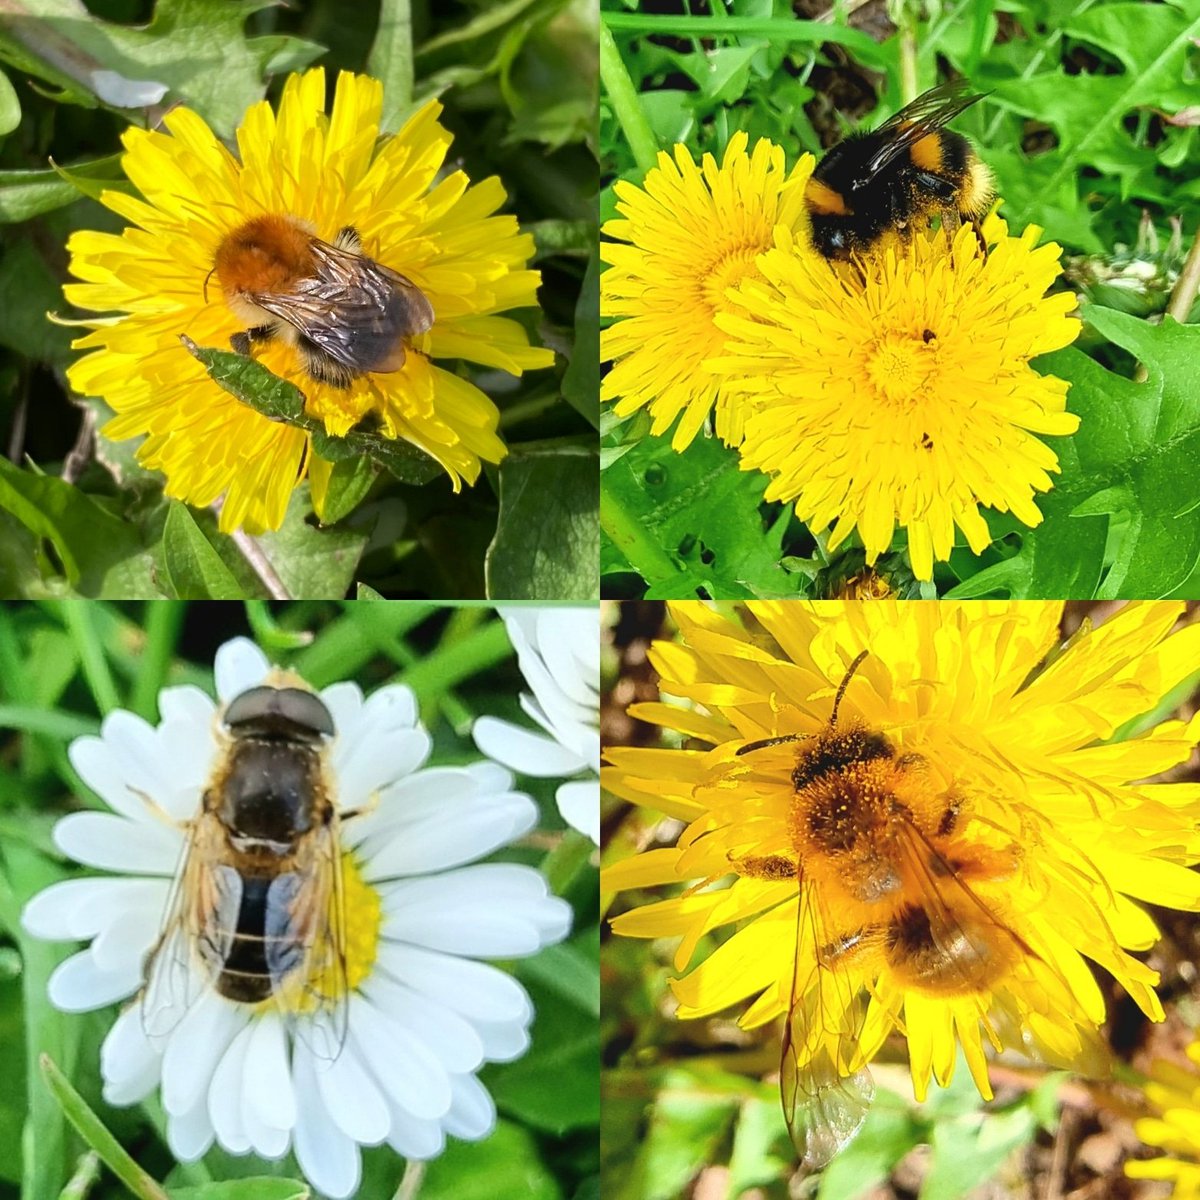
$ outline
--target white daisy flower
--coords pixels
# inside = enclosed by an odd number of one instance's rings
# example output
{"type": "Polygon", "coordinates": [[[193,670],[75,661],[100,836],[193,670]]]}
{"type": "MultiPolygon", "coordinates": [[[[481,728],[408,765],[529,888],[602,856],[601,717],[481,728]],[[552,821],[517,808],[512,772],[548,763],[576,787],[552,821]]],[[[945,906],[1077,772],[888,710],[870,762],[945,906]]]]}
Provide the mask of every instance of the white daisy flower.
{"type": "MultiPolygon", "coordinates": [[[[161,1087],[170,1147],[180,1161],[198,1160],[215,1142],[230,1152],[279,1159],[291,1149],[312,1186],[331,1198],[352,1197],[360,1182],[360,1146],[386,1142],[407,1160],[438,1156],[447,1133],[470,1141],[488,1136],[495,1124],[495,1104],[475,1074],[486,1061],[511,1061],[526,1051],[534,1009],[518,981],[480,959],[528,956],[567,935],[571,912],[534,869],[474,862],[530,830],[538,814],[530,797],[511,790],[512,776],[490,761],[463,767],[423,768],[431,747],[408,688],[388,685],[367,698],[349,681],[324,688],[318,705],[300,697],[321,749],[323,783],[340,818],[340,899],[308,914],[345,927],[336,963],[316,950],[288,959],[283,938],[271,933],[272,890],[267,888],[265,931],[256,939],[239,931],[220,947],[216,919],[196,938],[196,921],[158,943],[176,872],[205,867],[198,836],[205,790],[230,792],[211,778],[232,740],[223,719],[231,702],[256,687],[299,688],[302,680],[273,668],[253,642],[239,638],[220,647],[214,668],[219,704],[193,686],[163,689],[157,728],[124,710],[106,716],[99,736],[76,739],[68,754],[79,775],[114,811],[76,813],[59,820],[53,837],[62,851],[84,865],[111,874],[56,883],[31,899],[22,916],[27,931],[41,938],[90,940],[90,946],[61,963],[49,981],[50,1000],[63,1011],[84,1012],[133,997],[104,1040],[100,1058],[106,1101],[134,1105],[161,1087]],[[259,961],[270,960],[270,998],[256,1003],[227,997],[235,951],[256,944],[259,961]],[[164,1002],[179,1009],[166,1023],[146,997],[176,989],[164,1002]],[[332,719],[332,737],[318,731],[323,711],[332,719]]],[[[233,887],[236,914],[248,913],[253,884],[217,865],[205,879],[209,917],[233,887]]],[[[302,912],[302,893],[284,892],[288,920],[302,912]]]]}
{"type": "Polygon", "coordinates": [[[520,695],[521,708],[545,731],[544,735],[496,718],[483,717],[474,722],[474,742],[484,754],[517,772],[536,778],[575,777],[559,786],[555,795],[561,814],[569,824],[599,844],[600,830],[600,791],[599,680],[600,624],[598,608],[543,607],[499,607],[525,679],[534,692],[520,695]]]}

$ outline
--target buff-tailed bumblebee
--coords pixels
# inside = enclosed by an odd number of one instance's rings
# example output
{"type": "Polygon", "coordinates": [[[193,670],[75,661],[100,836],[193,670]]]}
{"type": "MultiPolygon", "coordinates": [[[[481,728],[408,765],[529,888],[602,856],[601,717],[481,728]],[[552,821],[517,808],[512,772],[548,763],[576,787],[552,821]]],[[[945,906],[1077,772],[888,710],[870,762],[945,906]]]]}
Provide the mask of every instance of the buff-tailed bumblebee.
{"type": "Polygon", "coordinates": [[[806,186],[805,199],[810,214],[813,246],[825,258],[837,260],[871,256],[890,237],[902,241],[940,216],[943,227],[952,231],[962,223],[972,223],[983,246],[979,225],[993,198],[992,176],[967,138],[944,128],[954,117],[982,98],[955,81],[930,89],[871,132],[852,134],[825,154],[806,186]]]}

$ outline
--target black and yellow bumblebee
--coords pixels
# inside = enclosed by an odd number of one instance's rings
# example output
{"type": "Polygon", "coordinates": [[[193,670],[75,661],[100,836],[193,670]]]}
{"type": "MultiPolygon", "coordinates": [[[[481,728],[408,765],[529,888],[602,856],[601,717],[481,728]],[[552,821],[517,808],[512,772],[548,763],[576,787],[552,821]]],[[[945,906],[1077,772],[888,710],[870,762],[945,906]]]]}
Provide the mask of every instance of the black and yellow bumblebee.
{"type": "Polygon", "coordinates": [[[971,223],[984,246],[980,225],[994,194],[992,175],[967,138],[944,128],[953,118],[983,97],[967,91],[962,82],[951,82],[925,92],[873,131],[852,134],[828,151],[816,167],[806,187],[805,200],[810,215],[813,246],[826,259],[868,258],[890,236],[902,242],[940,216],[942,226],[953,232],[962,223],[971,223]]]}

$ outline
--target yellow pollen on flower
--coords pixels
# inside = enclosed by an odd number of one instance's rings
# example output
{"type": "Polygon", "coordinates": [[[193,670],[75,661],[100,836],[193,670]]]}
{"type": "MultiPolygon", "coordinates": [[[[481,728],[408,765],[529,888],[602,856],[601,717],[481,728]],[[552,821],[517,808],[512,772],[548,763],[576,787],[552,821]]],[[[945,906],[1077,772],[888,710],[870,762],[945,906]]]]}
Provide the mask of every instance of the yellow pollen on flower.
{"type": "Polygon", "coordinates": [[[720,311],[726,306],[726,290],[739,285],[744,279],[757,277],[756,259],[765,247],[756,243],[727,250],[709,269],[700,280],[699,299],[714,312],[720,311]]]}
{"type": "Polygon", "coordinates": [[[880,398],[893,405],[910,406],[914,401],[924,400],[936,368],[935,355],[931,346],[922,341],[894,331],[889,331],[867,348],[864,366],[864,371],[880,398]]]}
{"type": "Polygon", "coordinates": [[[382,919],[382,908],[379,893],[365,882],[355,858],[347,851],[341,858],[341,888],[329,897],[328,926],[335,935],[333,943],[341,946],[341,956],[332,954],[333,947],[316,947],[310,958],[307,971],[291,977],[277,996],[257,1007],[266,1010],[280,1004],[286,1011],[297,1013],[311,1012],[323,1004],[342,999],[345,994],[355,991],[368,976],[376,960],[382,919]]]}

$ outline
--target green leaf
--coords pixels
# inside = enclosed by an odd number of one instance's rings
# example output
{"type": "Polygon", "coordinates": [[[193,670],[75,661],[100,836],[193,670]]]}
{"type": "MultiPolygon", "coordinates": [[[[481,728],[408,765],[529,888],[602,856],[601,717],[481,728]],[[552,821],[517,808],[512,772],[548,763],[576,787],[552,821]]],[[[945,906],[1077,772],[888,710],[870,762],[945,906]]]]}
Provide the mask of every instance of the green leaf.
{"type": "Polygon", "coordinates": [[[316,454],[334,463],[367,456],[379,463],[401,482],[423,485],[443,472],[437,461],[406,441],[389,439],[367,431],[353,430],[343,438],[328,436],[322,422],[305,414],[303,393],[294,385],[276,376],[253,358],[227,351],[200,347],[186,335],[179,335],[183,344],[205,367],[209,374],[219,386],[269,419],[286,422],[310,433],[316,454]]]}
{"type": "Polygon", "coordinates": [[[168,1194],[173,1200],[306,1200],[313,1194],[308,1186],[301,1181],[268,1177],[251,1177],[184,1187],[167,1188],[168,1194]]]}
{"type": "Polygon", "coordinates": [[[1001,1167],[1012,1154],[1032,1141],[1038,1126],[1038,1121],[1028,1103],[1020,1103],[1007,1111],[991,1114],[978,1114],[949,1121],[937,1121],[932,1128],[932,1160],[921,1190],[921,1200],[958,1200],[975,1188],[995,1178],[1001,1167]]]}
{"type": "Polygon", "coordinates": [[[164,529],[162,546],[166,571],[176,599],[241,599],[244,593],[238,582],[195,521],[184,504],[171,501],[164,529]]]}
{"type": "Polygon", "coordinates": [[[492,599],[519,600],[585,599],[598,596],[597,562],[599,543],[596,485],[598,458],[591,450],[575,445],[544,443],[514,447],[500,466],[500,507],[495,536],[486,554],[487,595],[492,599]]]}
{"type": "Polygon", "coordinates": [[[517,1062],[489,1067],[484,1078],[501,1110],[520,1119],[525,1124],[560,1135],[569,1130],[598,1125],[600,1117],[599,1075],[599,1031],[595,1016],[526,976],[536,1013],[530,1051],[517,1062]],[[547,1087],[547,1080],[553,1079],[554,1087],[547,1087]]]}
{"type": "Polygon", "coordinates": [[[93,16],[63,15],[64,6],[56,0],[23,0],[24,17],[6,19],[0,42],[3,57],[68,90],[64,98],[76,102],[93,95],[110,107],[139,108],[163,102],[166,91],[197,109],[221,136],[229,137],[251,103],[263,97],[261,50],[256,54],[247,43],[243,28],[248,16],[266,6],[267,0],[157,0],[149,25],[139,27],[106,22],[93,16]]]}
{"type": "Polygon", "coordinates": [[[30,237],[9,239],[0,262],[0,344],[31,360],[64,363],[71,357],[71,332],[46,320],[46,312],[62,304],[61,279],[54,274],[30,237]]]}
{"type": "Polygon", "coordinates": [[[600,1013],[600,989],[598,955],[595,946],[585,949],[583,945],[571,943],[546,948],[521,966],[520,973],[522,978],[536,981],[558,994],[580,1010],[598,1019],[600,1013]]]}
{"type": "Polygon", "coordinates": [[[378,475],[378,464],[368,457],[355,457],[334,463],[328,482],[322,520],[325,525],[334,525],[352,513],[365,498],[378,475]]]}
{"type": "Polygon", "coordinates": [[[97,198],[104,187],[126,190],[131,186],[120,176],[119,153],[66,167],[53,166],[44,170],[22,170],[0,171],[0,222],[15,223],[60,208],[77,200],[81,193],[97,198]]]}
{"type": "Polygon", "coordinates": [[[1140,383],[1113,373],[1073,347],[1039,359],[1039,368],[1072,381],[1068,406],[1082,417],[1080,429],[1071,439],[1046,439],[1059,453],[1063,472],[1054,489],[1038,502],[1045,519],[1040,527],[1020,534],[1021,548],[1013,558],[978,573],[949,594],[964,597],[1003,593],[1022,598],[1160,598],[1171,594],[1200,566],[1200,502],[1194,490],[1179,483],[1192,477],[1200,457],[1200,379],[1194,365],[1200,358],[1200,328],[1181,325],[1168,316],[1157,326],[1110,309],[1088,304],[1083,316],[1097,331],[1132,354],[1145,367],[1147,379],[1140,383]],[[1115,531],[1111,565],[1101,579],[1105,543],[1111,523],[1119,519],[1124,527],[1115,531]]]}
{"type": "Polygon", "coordinates": [[[597,429],[600,421],[599,398],[600,386],[599,355],[599,258],[597,247],[591,254],[576,308],[576,335],[571,358],[562,380],[562,396],[597,429]]]}
{"type": "Polygon", "coordinates": [[[646,1123],[635,1167],[639,1180],[626,1194],[645,1200],[672,1200],[687,1193],[687,1186],[705,1163],[714,1161],[734,1119],[747,1081],[708,1069],[691,1070],[680,1067],[665,1073],[650,1110],[643,1119],[646,1123]]]}
{"type": "Polygon", "coordinates": [[[139,1200],[167,1200],[166,1194],[152,1177],[142,1170],[121,1146],[100,1119],[91,1109],[48,1054],[42,1054],[40,1061],[41,1070],[48,1086],[70,1122],[109,1168],[139,1200]]]}
{"type": "Polygon", "coordinates": [[[461,1142],[450,1138],[443,1154],[430,1163],[419,1193],[420,1200],[495,1200],[512,1197],[522,1200],[560,1200],[561,1193],[554,1179],[540,1159],[537,1146],[529,1132],[512,1123],[502,1120],[488,1138],[480,1142],[461,1142]]]}
{"type": "Polygon", "coordinates": [[[366,531],[341,528],[319,528],[309,520],[310,504],[307,483],[296,489],[290,500],[284,522],[279,530],[258,535],[255,539],[291,596],[309,599],[341,599],[345,597],[355,577],[367,538],[366,531]]]}
{"type": "Polygon", "coordinates": [[[604,570],[637,570],[649,585],[648,596],[694,598],[699,594],[725,599],[795,594],[796,589],[779,563],[788,510],[772,505],[765,515],[759,510],[768,478],[760,473],[739,471],[737,454],[713,438],[698,436],[683,454],[672,450],[669,439],[644,436],[633,449],[607,468],[601,478],[602,524],[620,553],[606,556],[604,570]]]}
{"type": "Polygon", "coordinates": [[[844,1197],[859,1196],[887,1178],[894,1166],[915,1146],[925,1139],[925,1130],[898,1099],[886,1094],[880,1096],[871,1107],[861,1131],[833,1160],[822,1174],[818,1200],[840,1200],[844,1197]]]}
{"type": "Polygon", "coordinates": [[[368,585],[360,581],[356,585],[355,600],[378,601],[385,600],[385,597],[368,585]]]}
{"type": "Polygon", "coordinates": [[[11,82],[4,73],[0,72],[0,138],[15,130],[20,123],[21,115],[20,102],[11,82]]]}
{"type": "Polygon", "coordinates": [[[96,503],[76,487],[58,478],[21,470],[0,458],[0,508],[7,511],[36,536],[52,544],[70,583],[86,592],[98,592],[108,568],[139,549],[136,534],[132,527],[96,503]]]}
{"type": "Polygon", "coordinates": [[[367,65],[368,72],[384,84],[384,95],[380,129],[384,133],[396,132],[412,104],[413,70],[412,20],[409,0],[381,0],[378,29],[369,54],[367,65]]]}

